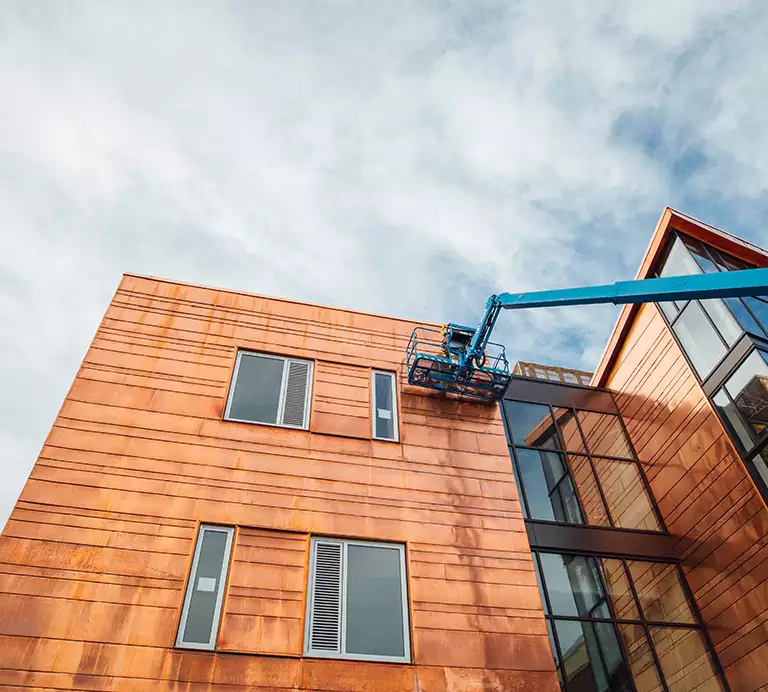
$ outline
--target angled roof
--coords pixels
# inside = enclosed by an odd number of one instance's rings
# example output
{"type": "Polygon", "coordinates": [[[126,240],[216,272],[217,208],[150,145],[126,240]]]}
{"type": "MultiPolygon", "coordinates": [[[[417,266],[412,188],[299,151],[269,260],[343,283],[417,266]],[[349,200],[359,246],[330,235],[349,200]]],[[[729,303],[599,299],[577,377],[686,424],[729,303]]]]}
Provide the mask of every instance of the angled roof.
{"type": "MultiPolygon", "coordinates": [[[[768,267],[768,252],[763,249],[727,232],[700,221],[679,211],[666,207],[660,218],[635,278],[644,279],[652,275],[656,269],[667,241],[672,232],[676,230],[759,267],[768,267]]],[[[601,358],[595,370],[592,380],[593,386],[605,386],[605,382],[616,359],[640,306],[636,304],[624,306],[601,358]]]]}

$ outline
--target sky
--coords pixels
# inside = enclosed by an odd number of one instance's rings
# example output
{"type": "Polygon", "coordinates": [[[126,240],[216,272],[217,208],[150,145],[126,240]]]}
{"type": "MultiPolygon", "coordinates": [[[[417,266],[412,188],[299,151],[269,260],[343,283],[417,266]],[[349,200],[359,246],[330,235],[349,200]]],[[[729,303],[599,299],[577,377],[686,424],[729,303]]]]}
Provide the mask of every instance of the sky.
{"type": "MultiPolygon", "coordinates": [[[[0,408],[0,527],[15,502],[123,272],[133,272],[429,321],[477,323],[490,293],[606,283],[633,277],[661,212],[668,205],[765,246],[768,183],[768,4],[760,0],[494,1],[406,0],[245,0],[238,2],[0,0],[0,408]]],[[[612,306],[503,314],[496,334],[516,359],[591,369],[599,358],[618,314],[612,306]]]]}

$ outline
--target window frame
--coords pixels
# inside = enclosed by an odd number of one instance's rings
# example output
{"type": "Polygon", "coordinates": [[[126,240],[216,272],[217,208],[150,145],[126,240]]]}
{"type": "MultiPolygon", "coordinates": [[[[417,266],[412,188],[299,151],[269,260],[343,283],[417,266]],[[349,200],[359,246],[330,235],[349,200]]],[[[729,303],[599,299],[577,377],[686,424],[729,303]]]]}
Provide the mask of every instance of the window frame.
{"type": "Polygon", "coordinates": [[[394,442],[399,442],[399,428],[397,376],[395,372],[386,370],[372,369],[371,372],[371,433],[372,439],[379,441],[394,442]],[[390,381],[392,401],[393,438],[376,436],[376,424],[377,420],[376,413],[377,409],[376,400],[376,374],[389,376],[390,381]]]}
{"type": "Polygon", "coordinates": [[[406,544],[387,541],[372,541],[312,535],[310,542],[310,558],[307,576],[307,592],[304,625],[304,640],[303,653],[304,657],[344,660],[403,663],[412,663],[410,620],[410,604],[408,584],[406,544]],[[402,606],[404,653],[403,657],[371,654],[346,653],[346,629],[347,571],[348,549],[349,545],[379,548],[396,549],[400,557],[400,579],[402,606]],[[342,552],[341,561],[340,608],[339,623],[339,652],[313,650],[310,643],[312,610],[313,606],[315,583],[313,578],[316,556],[315,546],[317,542],[339,544],[342,552]]]}
{"type": "Polygon", "coordinates": [[[178,625],[175,643],[175,648],[215,651],[220,628],[224,597],[227,590],[231,559],[234,540],[235,526],[200,523],[198,530],[193,558],[188,574],[183,603],[178,625]],[[221,571],[218,581],[218,590],[209,640],[207,643],[196,643],[184,642],[183,638],[191,604],[193,592],[192,586],[197,570],[202,549],[204,535],[206,531],[226,532],[227,536],[221,571]]]}
{"type": "Polygon", "coordinates": [[[309,430],[314,370],[314,360],[284,356],[245,349],[238,349],[227,396],[226,405],[224,411],[223,420],[228,422],[247,423],[253,425],[260,425],[297,430],[309,430]],[[283,369],[275,423],[237,418],[230,416],[230,412],[236,387],[241,362],[243,354],[256,356],[283,362],[283,369]],[[291,361],[308,365],[303,422],[301,426],[281,423],[285,407],[286,392],[288,381],[288,371],[291,361]]]}

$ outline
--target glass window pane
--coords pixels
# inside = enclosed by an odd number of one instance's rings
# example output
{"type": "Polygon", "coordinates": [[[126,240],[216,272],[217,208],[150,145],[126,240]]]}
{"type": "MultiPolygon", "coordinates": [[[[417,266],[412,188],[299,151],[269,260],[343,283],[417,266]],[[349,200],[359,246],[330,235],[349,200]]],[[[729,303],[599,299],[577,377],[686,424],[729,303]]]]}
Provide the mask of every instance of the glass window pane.
{"type": "Polygon", "coordinates": [[[699,630],[682,628],[650,627],[650,633],[664,676],[671,692],[719,692],[723,689],[702,635],[699,630]]]}
{"type": "MultiPolygon", "coordinates": [[[[752,352],[731,376],[724,386],[744,420],[751,435],[755,440],[768,424],[768,392],[766,388],[768,384],[768,365],[765,361],[762,351],[757,350],[752,352]]],[[[753,446],[742,440],[748,448],[753,446]]],[[[726,414],[731,420],[728,410],[726,414]]]]}
{"type": "Polygon", "coordinates": [[[680,311],[677,306],[674,302],[662,302],[658,303],[658,307],[659,306],[669,322],[672,322],[679,313],[680,311]]]}
{"type": "Polygon", "coordinates": [[[540,571],[539,566],[538,560],[536,554],[532,555],[533,560],[534,568],[538,586],[543,609],[546,614],[549,614],[549,609],[547,605],[544,591],[544,587],[540,571]]]}
{"type": "Polygon", "coordinates": [[[683,276],[702,273],[701,269],[679,238],[675,238],[671,249],[664,264],[663,268],[658,272],[661,277],[683,276]]]}
{"type": "Polygon", "coordinates": [[[592,557],[551,553],[539,553],[545,583],[553,615],[589,617],[609,617],[605,598],[596,563],[592,557]]]}
{"type": "Polygon", "coordinates": [[[265,423],[276,423],[281,390],[284,365],[284,360],[246,353],[241,353],[239,365],[229,410],[228,418],[265,423]]]}
{"type": "Polygon", "coordinates": [[[564,676],[569,690],[577,690],[581,692],[629,692],[633,689],[629,673],[613,626],[609,623],[598,623],[563,621],[554,621],[562,652],[564,676]]]}
{"type": "Polygon", "coordinates": [[[750,449],[753,445],[753,434],[739,415],[736,406],[729,398],[724,390],[720,390],[713,398],[713,402],[723,414],[726,418],[732,429],[732,434],[743,444],[745,449],[750,449]]]}
{"type": "Polygon", "coordinates": [[[565,450],[569,451],[585,453],[586,451],[582,437],[577,424],[574,411],[572,409],[555,407],[554,412],[559,429],[560,434],[565,450]]]}
{"type": "Polygon", "coordinates": [[[633,461],[595,457],[593,461],[598,478],[610,512],[616,526],[622,528],[660,531],[661,527],[655,514],[637,463],[633,461]]]}
{"type": "Polygon", "coordinates": [[[517,448],[516,452],[520,478],[528,504],[530,518],[548,521],[559,521],[575,523],[582,523],[581,515],[576,497],[561,454],[554,452],[517,448]]]}
{"type": "Polygon", "coordinates": [[[619,417],[615,415],[584,411],[579,410],[577,415],[590,452],[594,454],[614,457],[633,458],[630,445],[619,421],[619,417]]]}
{"type": "Polygon", "coordinates": [[[754,316],[762,326],[764,331],[768,330],[768,303],[758,298],[750,297],[744,297],[744,302],[751,311],[754,316]]]}
{"type": "Polygon", "coordinates": [[[393,392],[394,376],[388,373],[382,373],[376,372],[374,375],[374,436],[380,438],[391,440],[395,440],[395,416],[393,392]]]}
{"type": "Polygon", "coordinates": [[[212,630],[215,626],[214,619],[219,591],[222,587],[222,572],[229,532],[205,529],[202,534],[202,541],[195,573],[191,576],[188,588],[192,590],[182,639],[183,643],[207,644],[211,641],[212,630]]]}
{"type": "Polygon", "coordinates": [[[637,606],[623,562],[617,559],[600,559],[605,586],[606,585],[617,619],[634,620],[639,620],[640,616],[637,606]]]}
{"type": "Polygon", "coordinates": [[[401,553],[400,549],[350,544],[347,548],[346,591],[346,653],[403,657],[405,653],[403,610],[403,596],[401,578],[401,553]]]}
{"type": "Polygon", "coordinates": [[[700,270],[706,273],[717,273],[719,269],[710,257],[706,249],[697,241],[688,237],[684,237],[683,242],[698,266],[700,270]]]}
{"type": "Polygon", "coordinates": [[[637,692],[659,692],[663,689],[659,675],[644,628],[638,625],[619,624],[618,628],[628,654],[629,664],[637,692]]]}
{"type": "Polygon", "coordinates": [[[695,619],[680,579],[678,568],[673,564],[639,561],[628,561],[628,568],[638,596],[645,620],[686,624],[695,624],[695,619]]]}
{"type": "Polygon", "coordinates": [[[707,313],[725,341],[731,346],[736,342],[743,332],[739,324],[733,316],[723,301],[719,299],[708,299],[700,301],[701,305],[707,313]]]}
{"type": "Polygon", "coordinates": [[[509,424],[511,434],[515,444],[529,446],[551,448],[559,447],[556,433],[550,411],[548,406],[505,400],[504,405],[509,424]]]}
{"type": "Polygon", "coordinates": [[[688,356],[700,378],[705,378],[726,353],[726,348],[699,305],[694,301],[690,301],[675,323],[673,328],[685,352],[688,356]]]}
{"type": "Polygon", "coordinates": [[[602,498],[591,466],[588,457],[581,455],[568,454],[568,459],[573,479],[576,486],[584,513],[589,524],[599,526],[610,526],[608,514],[602,498]]]}
{"type": "Polygon", "coordinates": [[[727,298],[725,301],[734,316],[744,330],[760,337],[764,337],[765,333],[761,326],[747,309],[741,299],[737,298],[727,298]]]}

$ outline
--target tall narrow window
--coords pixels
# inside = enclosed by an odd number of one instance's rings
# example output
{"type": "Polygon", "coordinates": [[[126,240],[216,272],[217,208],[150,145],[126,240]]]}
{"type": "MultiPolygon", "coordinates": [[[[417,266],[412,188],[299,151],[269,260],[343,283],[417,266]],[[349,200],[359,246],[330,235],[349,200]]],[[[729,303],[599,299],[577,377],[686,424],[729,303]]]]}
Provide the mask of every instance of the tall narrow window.
{"type": "Polygon", "coordinates": [[[199,532],[176,641],[176,647],[214,650],[215,647],[233,537],[234,528],[210,525],[202,525],[199,532]]]}
{"type": "Polygon", "coordinates": [[[313,656],[364,660],[410,662],[410,651],[404,546],[397,544],[377,543],[326,538],[312,538],[305,643],[305,653],[313,656]]]}
{"type": "Polygon", "coordinates": [[[372,371],[372,384],[373,394],[372,399],[373,427],[372,434],[375,439],[398,441],[396,385],[395,374],[390,372],[372,371]]]}
{"type": "Polygon", "coordinates": [[[257,423],[307,429],[308,424],[312,369],[312,362],[242,351],[238,353],[225,415],[226,420],[257,423]]]}

